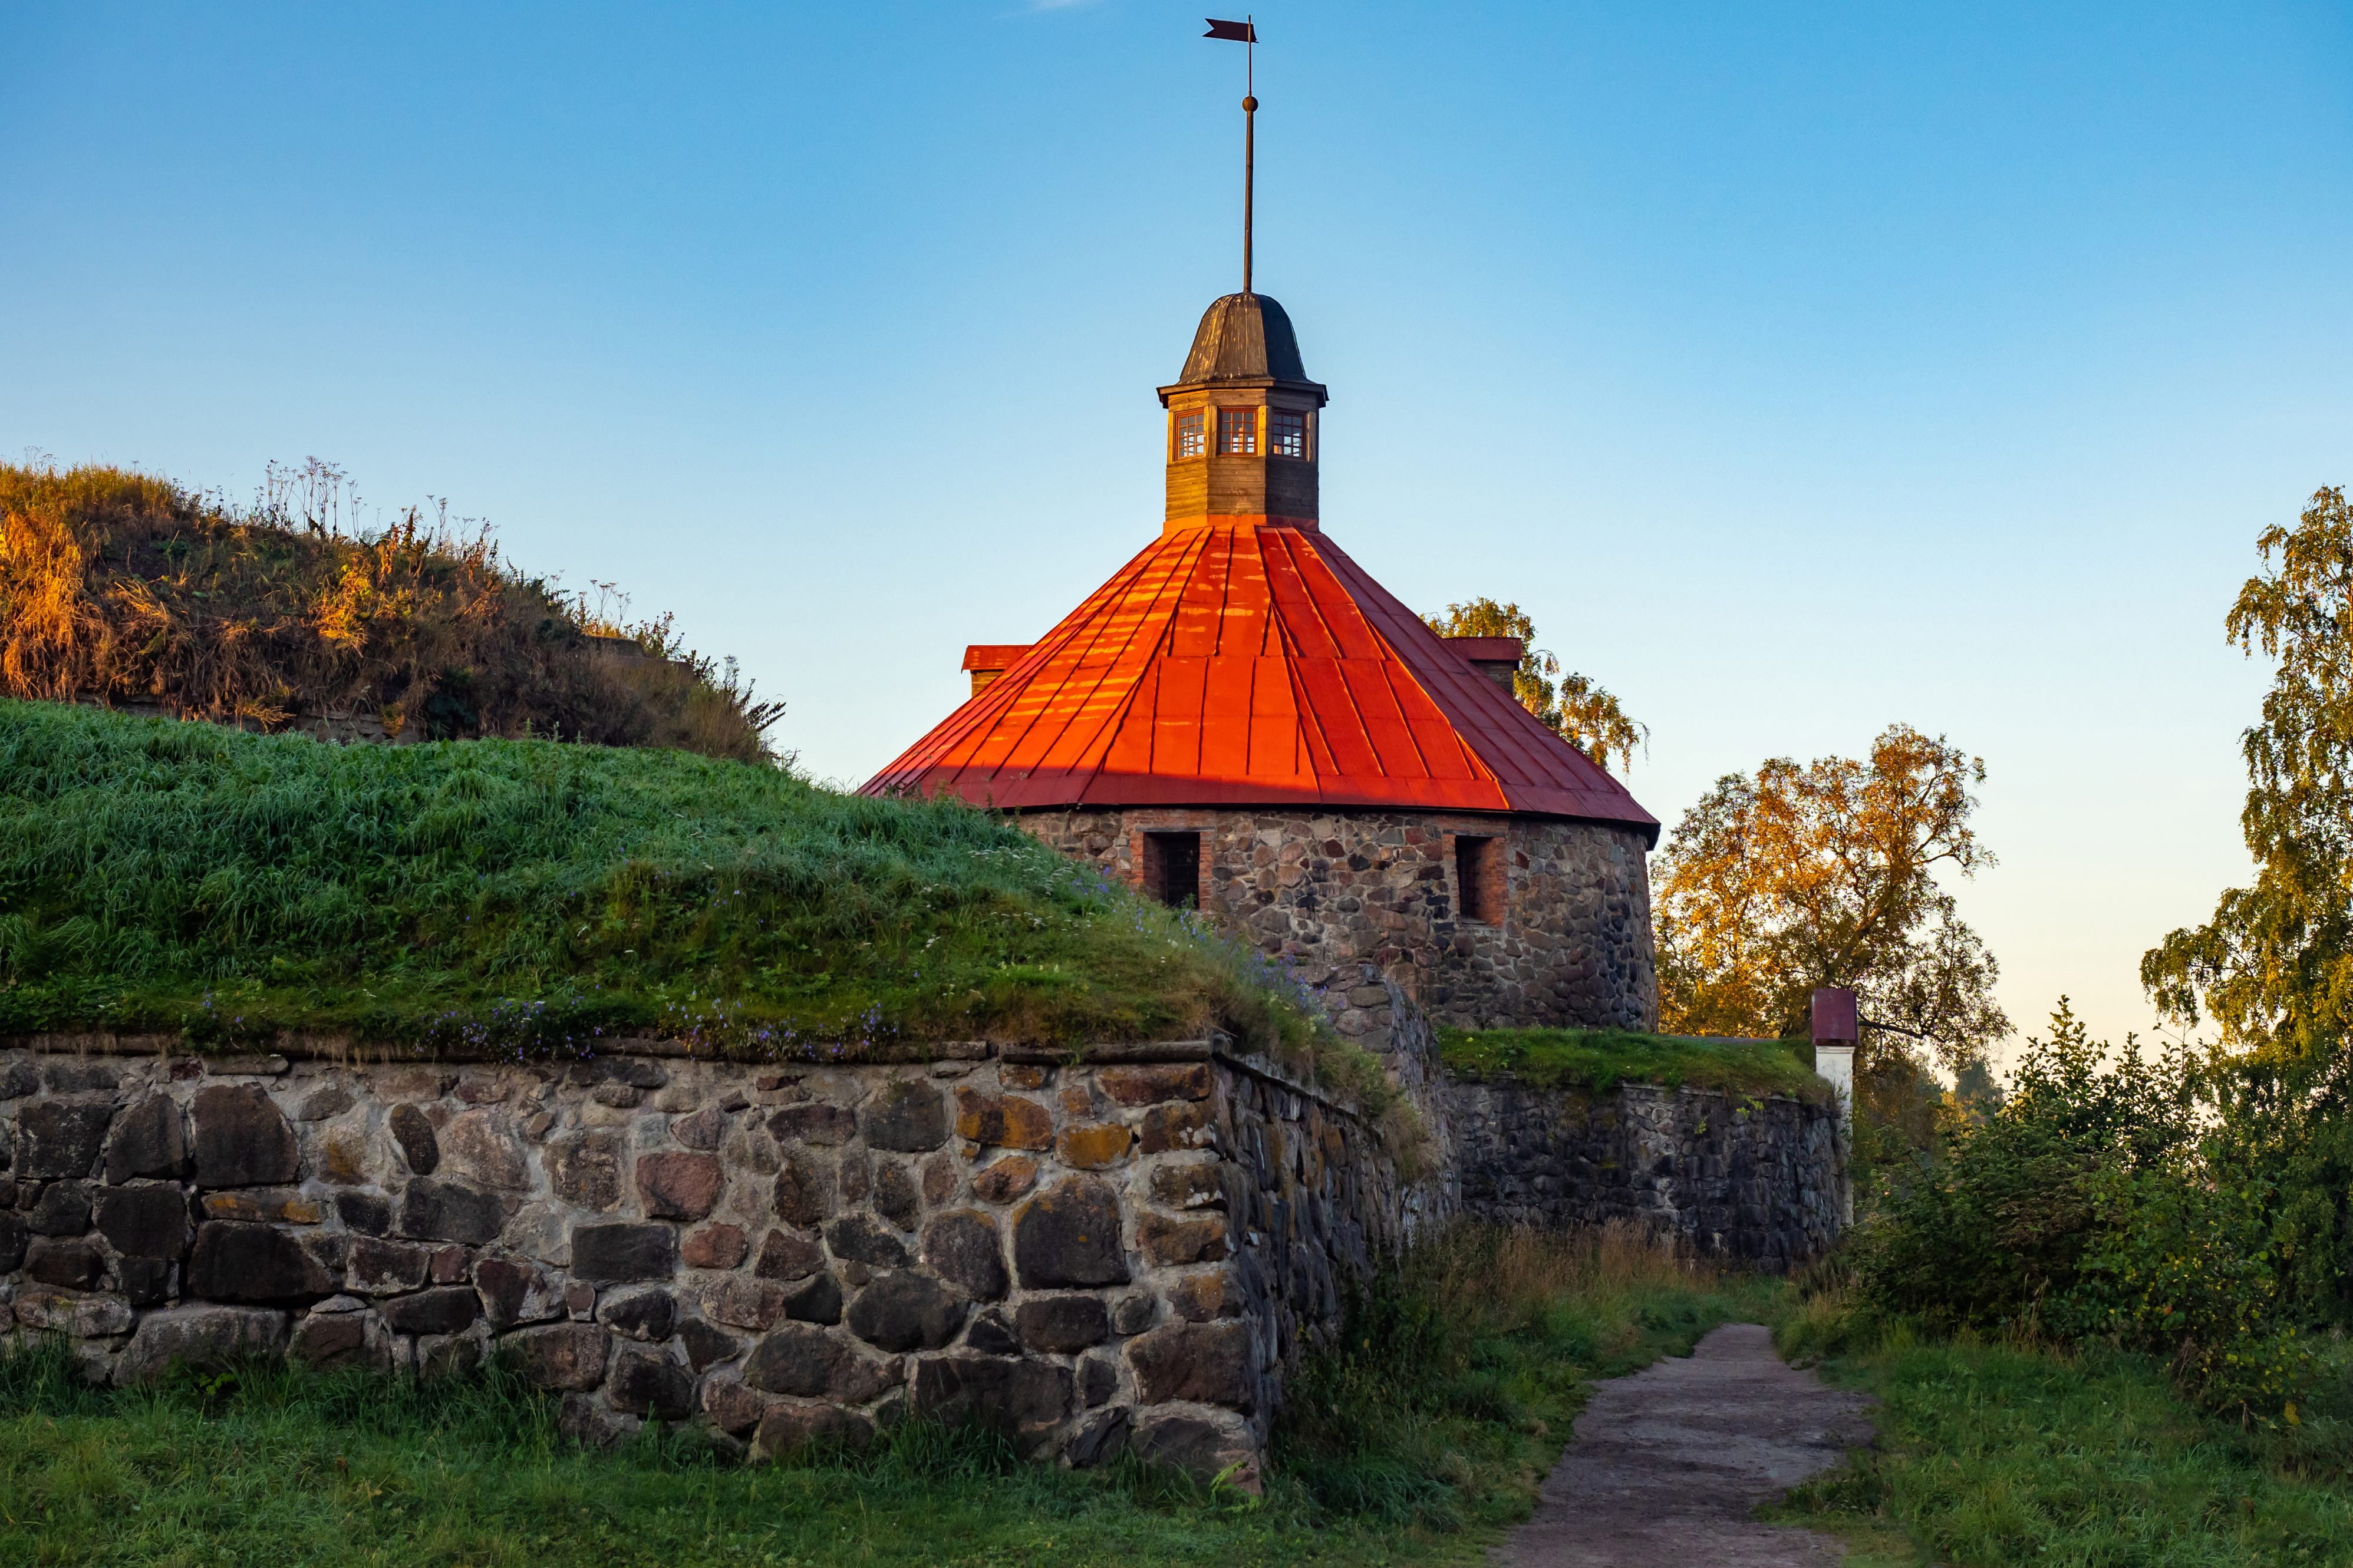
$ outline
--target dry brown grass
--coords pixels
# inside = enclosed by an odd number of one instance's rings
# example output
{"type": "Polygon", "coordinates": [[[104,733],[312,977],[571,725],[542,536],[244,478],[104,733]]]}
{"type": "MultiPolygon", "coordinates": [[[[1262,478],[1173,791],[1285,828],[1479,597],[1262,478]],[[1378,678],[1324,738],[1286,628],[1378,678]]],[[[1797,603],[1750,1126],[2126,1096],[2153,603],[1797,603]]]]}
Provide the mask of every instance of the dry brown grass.
{"type": "Polygon", "coordinates": [[[347,494],[341,472],[315,462],[242,510],[130,469],[0,465],[0,696],[154,705],[177,714],[275,731],[299,718],[375,719],[392,735],[437,739],[534,734],[610,744],[659,746],[752,761],[767,755],[763,736],[782,708],[755,700],[747,682],[681,647],[667,619],[617,627],[505,561],[487,531],[411,510],[375,533],[346,527],[347,494]]]}
{"type": "Polygon", "coordinates": [[[1596,1228],[1568,1232],[1476,1226],[1457,1226],[1416,1250],[1406,1264],[1411,1288],[1430,1300],[1442,1318],[1493,1324],[1507,1330],[1532,1321],[1565,1300],[1621,1299],[1662,1289],[1710,1291],[1719,1283],[1715,1267],[1680,1253],[1671,1241],[1632,1219],[1613,1219],[1596,1228]]]}

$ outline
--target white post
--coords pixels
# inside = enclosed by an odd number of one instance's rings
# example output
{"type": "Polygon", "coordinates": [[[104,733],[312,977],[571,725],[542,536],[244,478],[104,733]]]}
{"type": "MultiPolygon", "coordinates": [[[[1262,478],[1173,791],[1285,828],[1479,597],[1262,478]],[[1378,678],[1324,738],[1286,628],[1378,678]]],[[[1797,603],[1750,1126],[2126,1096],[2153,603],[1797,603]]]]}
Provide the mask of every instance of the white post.
{"type": "Polygon", "coordinates": [[[1853,1218],[1852,1181],[1851,1172],[1854,1083],[1853,1064],[1859,1036],[1859,1017],[1855,994],[1850,988],[1819,988],[1812,994],[1812,1032],[1816,1073],[1831,1086],[1837,1100],[1841,1175],[1840,1199],[1841,1226],[1852,1225],[1853,1218]]]}

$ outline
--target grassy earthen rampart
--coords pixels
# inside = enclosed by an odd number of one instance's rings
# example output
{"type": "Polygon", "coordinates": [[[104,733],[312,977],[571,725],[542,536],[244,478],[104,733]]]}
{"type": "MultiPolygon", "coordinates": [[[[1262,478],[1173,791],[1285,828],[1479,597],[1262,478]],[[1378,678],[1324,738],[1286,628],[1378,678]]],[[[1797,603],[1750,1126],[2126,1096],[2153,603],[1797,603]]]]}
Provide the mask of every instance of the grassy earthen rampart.
{"type": "Polygon", "coordinates": [[[1134,896],[984,813],[953,803],[871,800],[823,790],[783,769],[676,752],[521,740],[350,747],[54,704],[0,701],[0,1036],[57,1031],[171,1032],[222,1047],[266,1044],[286,1030],[501,1054],[586,1051],[617,1036],[678,1039],[716,1054],[782,1060],[934,1040],[1048,1044],[1228,1035],[1290,1060],[1344,1057],[1311,1001],[1244,950],[1134,896]]]}

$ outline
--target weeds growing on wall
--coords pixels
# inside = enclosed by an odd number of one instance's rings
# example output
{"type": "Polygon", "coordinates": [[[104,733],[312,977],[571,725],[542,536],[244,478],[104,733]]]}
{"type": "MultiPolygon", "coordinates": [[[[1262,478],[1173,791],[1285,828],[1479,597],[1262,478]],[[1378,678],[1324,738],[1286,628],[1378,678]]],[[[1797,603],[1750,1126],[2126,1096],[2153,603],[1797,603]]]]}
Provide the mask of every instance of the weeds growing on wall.
{"type": "Polygon", "coordinates": [[[1599,1029],[1465,1029],[1441,1026],[1438,1033],[1442,1059],[1451,1071],[1471,1078],[1507,1075],[1541,1088],[1562,1086],[1606,1092],[1621,1082],[1719,1090],[1748,1096],[1780,1095],[1827,1104],[1831,1089],[1812,1070],[1810,1042],[1708,1040],[1599,1029]]]}
{"type": "Polygon", "coordinates": [[[357,500],[340,470],[313,460],[302,470],[279,470],[249,508],[192,494],[164,479],[114,468],[0,466],[0,696],[157,706],[169,712],[274,731],[301,717],[367,718],[406,738],[539,735],[610,744],[659,746],[759,761],[781,706],[758,700],[737,672],[683,648],[667,618],[621,626],[506,562],[484,528],[412,510],[374,531],[359,527],[357,500]]]}
{"type": "Polygon", "coordinates": [[[741,1058],[803,1059],[971,1037],[1039,1043],[1196,1037],[1215,1026],[1312,1070],[1345,1054],[1312,1001],[1251,952],[1181,921],[985,813],[954,803],[870,799],[822,790],[784,770],[670,752],[508,741],[352,747],[57,705],[0,701],[0,1034],[77,1027],[185,1031],[197,1041],[233,1045],[297,1027],[367,1040],[533,1056],[589,1051],[617,1036],[661,1035],[741,1058]]]}

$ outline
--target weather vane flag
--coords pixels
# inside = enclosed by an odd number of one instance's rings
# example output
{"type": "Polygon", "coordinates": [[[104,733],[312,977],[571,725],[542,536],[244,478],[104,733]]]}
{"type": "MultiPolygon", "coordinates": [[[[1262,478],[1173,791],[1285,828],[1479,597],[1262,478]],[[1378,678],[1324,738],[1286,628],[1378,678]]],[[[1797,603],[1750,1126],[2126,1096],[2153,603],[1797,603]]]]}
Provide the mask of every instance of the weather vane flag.
{"type": "Polygon", "coordinates": [[[1249,47],[1246,53],[1246,95],[1241,103],[1245,112],[1245,182],[1242,292],[1246,295],[1252,291],[1252,231],[1254,188],[1254,116],[1258,102],[1254,95],[1254,47],[1256,37],[1253,19],[1238,21],[1206,18],[1208,30],[1203,36],[1208,38],[1243,42],[1249,47]]]}

